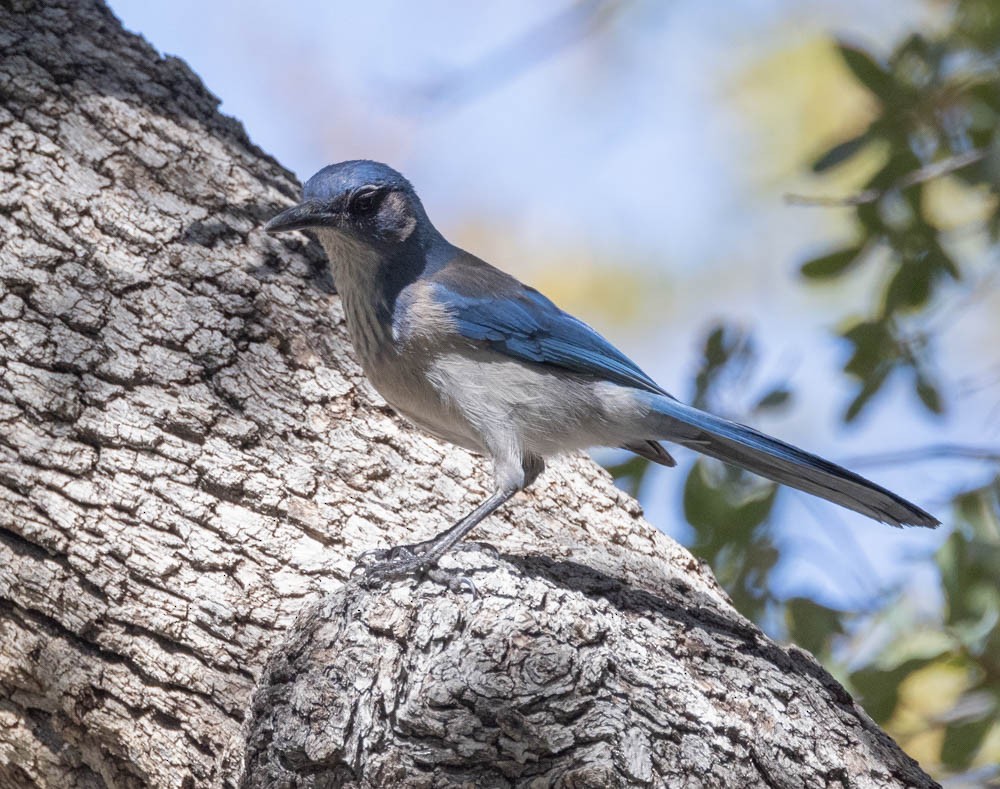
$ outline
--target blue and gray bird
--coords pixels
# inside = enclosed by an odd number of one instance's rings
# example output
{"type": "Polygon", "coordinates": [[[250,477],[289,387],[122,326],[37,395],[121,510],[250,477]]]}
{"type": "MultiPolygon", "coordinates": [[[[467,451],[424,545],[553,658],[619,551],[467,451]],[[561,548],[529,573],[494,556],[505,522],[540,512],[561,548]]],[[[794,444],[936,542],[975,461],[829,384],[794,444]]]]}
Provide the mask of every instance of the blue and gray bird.
{"type": "Polygon", "coordinates": [[[385,400],[404,416],[434,436],[492,458],[496,490],[469,515],[430,540],[375,553],[377,563],[367,568],[368,577],[377,580],[428,568],[479,523],[539,476],[549,456],[591,446],[622,447],[667,467],[676,463],[659,441],[681,445],[893,525],[937,526],[936,518],[893,493],[837,465],[753,429],[688,406],[671,396],[612,344],[580,320],[563,311],[541,293],[447,241],[433,225],[411,184],[392,167],[359,159],[326,166],[305,183],[302,202],[273,218],[264,228],[271,234],[307,228],[316,233],[328,256],[356,354],[366,375],[385,400]]]}

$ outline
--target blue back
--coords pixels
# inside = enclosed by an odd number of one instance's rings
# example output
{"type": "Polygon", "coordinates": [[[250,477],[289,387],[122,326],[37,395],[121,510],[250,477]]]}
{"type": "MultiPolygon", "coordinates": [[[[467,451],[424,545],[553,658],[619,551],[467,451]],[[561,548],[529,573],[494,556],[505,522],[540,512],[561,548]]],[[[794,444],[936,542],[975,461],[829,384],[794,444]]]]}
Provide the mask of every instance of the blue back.
{"type": "Polygon", "coordinates": [[[660,394],[667,394],[632,361],[589,326],[564,312],[542,294],[469,254],[456,249],[457,254],[426,277],[432,285],[435,300],[447,307],[458,333],[467,339],[484,343],[495,350],[521,360],[548,365],[660,394]]]}

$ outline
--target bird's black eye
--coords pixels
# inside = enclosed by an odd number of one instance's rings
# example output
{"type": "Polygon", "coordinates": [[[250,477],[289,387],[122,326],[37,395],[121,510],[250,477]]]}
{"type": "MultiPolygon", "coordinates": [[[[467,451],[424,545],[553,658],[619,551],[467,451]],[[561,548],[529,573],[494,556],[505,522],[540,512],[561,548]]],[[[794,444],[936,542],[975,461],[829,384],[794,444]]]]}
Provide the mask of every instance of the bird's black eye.
{"type": "Polygon", "coordinates": [[[364,216],[372,214],[378,206],[380,194],[379,189],[369,188],[358,191],[351,199],[350,207],[351,213],[357,216],[364,216]]]}

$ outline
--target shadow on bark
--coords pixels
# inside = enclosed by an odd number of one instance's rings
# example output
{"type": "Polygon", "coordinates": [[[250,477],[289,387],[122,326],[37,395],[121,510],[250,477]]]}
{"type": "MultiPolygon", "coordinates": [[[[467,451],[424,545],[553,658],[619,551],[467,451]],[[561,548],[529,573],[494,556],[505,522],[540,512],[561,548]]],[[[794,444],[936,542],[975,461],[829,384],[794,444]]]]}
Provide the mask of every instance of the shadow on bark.
{"type": "Polygon", "coordinates": [[[483,787],[534,786],[598,787],[679,785],[697,775],[704,786],[744,785],[797,786],[825,785],[853,762],[863,761],[874,786],[933,785],[858,708],[843,689],[807,655],[785,652],[750,625],[690,588],[661,596],[572,561],[506,554],[496,565],[484,554],[464,554],[456,559],[476,581],[481,593],[475,600],[430,582],[402,581],[385,590],[368,590],[352,583],[305,610],[269,661],[254,697],[243,743],[233,754],[245,751],[245,771],[239,787],[430,786],[459,785],[483,787]],[[725,748],[705,747],[724,734],[725,748]],[[827,732],[839,732],[832,745],[827,732]]]}

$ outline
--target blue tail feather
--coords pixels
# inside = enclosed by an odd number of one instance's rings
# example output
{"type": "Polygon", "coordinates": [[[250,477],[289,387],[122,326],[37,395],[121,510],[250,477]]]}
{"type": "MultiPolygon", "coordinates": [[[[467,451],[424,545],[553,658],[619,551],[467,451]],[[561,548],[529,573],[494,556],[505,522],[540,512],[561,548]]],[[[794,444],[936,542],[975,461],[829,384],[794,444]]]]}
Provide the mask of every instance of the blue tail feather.
{"type": "Polygon", "coordinates": [[[676,443],[711,457],[736,465],[772,480],[810,493],[894,526],[910,525],[928,527],[939,526],[939,521],[927,512],[888,490],[838,465],[753,429],[707,413],[668,397],[652,394],[648,396],[652,406],[650,422],[655,438],[676,443]]]}

